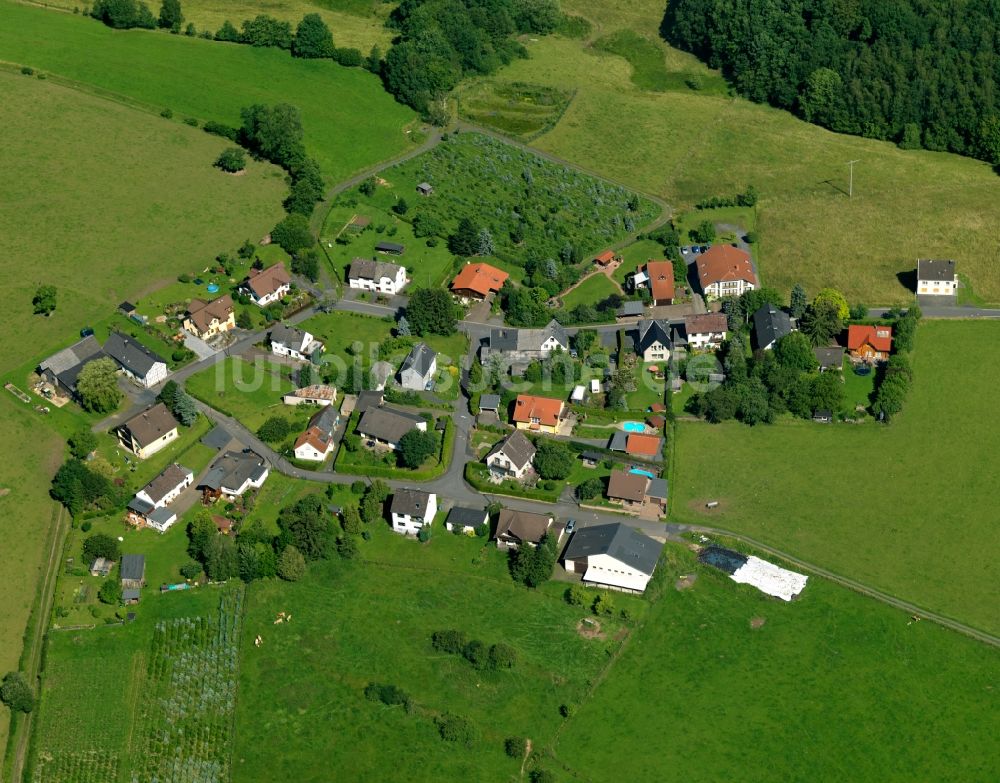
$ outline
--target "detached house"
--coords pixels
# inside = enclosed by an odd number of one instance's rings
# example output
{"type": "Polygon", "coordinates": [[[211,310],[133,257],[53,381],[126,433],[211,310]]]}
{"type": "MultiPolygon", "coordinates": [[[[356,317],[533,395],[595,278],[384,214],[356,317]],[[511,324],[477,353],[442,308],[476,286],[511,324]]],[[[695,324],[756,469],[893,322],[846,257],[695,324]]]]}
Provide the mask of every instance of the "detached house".
{"type": "Polygon", "coordinates": [[[567,572],[581,575],[584,585],[608,588],[631,593],[643,593],[651,579],[663,548],[663,544],[622,523],[613,523],[582,528],[575,533],[563,553],[563,563],[567,572]]]}
{"type": "Polygon", "coordinates": [[[404,535],[417,535],[424,526],[431,524],[437,511],[437,498],[436,494],[414,489],[399,489],[394,492],[390,506],[391,521],[394,532],[404,535]]]}
{"type": "Polygon", "coordinates": [[[717,350],[728,336],[728,322],[725,313],[707,313],[703,314],[689,315],[684,318],[684,327],[689,347],[693,350],[717,350]]]}
{"type": "Polygon", "coordinates": [[[176,464],[170,465],[134,496],[128,505],[127,521],[138,527],[152,527],[163,534],[177,519],[177,514],[168,505],[193,483],[194,475],[191,470],[176,464]]]}
{"type": "Polygon", "coordinates": [[[518,480],[522,480],[532,468],[534,458],[536,451],[535,447],[520,430],[515,430],[501,442],[494,446],[487,455],[485,460],[492,476],[500,480],[509,478],[518,480]]]}
{"type": "Polygon", "coordinates": [[[850,325],[848,329],[848,349],[852,359],[869,363],[888,360],[892,342],[892,328],[887,326],[850,325]]]}
{"type": "Polygon", "coordinates": [[[563,414],[565,403],[561,400],[522,394],[518,396],[515,402],[513,414],[513,420],[518,430],[529,430],[553,434],[557,433],[559,422],[563,414]]]}
{"type": "Polygon", "coordinates": [[[104,356],[103,350],[93,335],[89,335],[73,345],[62,350],[41,362],[38,367],[38,372],[44,380],[56,387],[60,387],[65,393],[75,394],[77,378],[85,365],[90,362],[104,356]]]}
{"type": "Polygon", "coordinates": [[[268,335],[272,352],[277,355],[286,356],[303,361],[317,362],[322,355],[324,345],[309,332],[282,324],[275,324],[268,335]]]}
{"type": "Polygon", "coordinates": [[[151,388],[166,379],[168,373],[166,361],[130,336],[113,331],[109,336],[104,346],[103,352],[115,361],[126,376],[146,388],[151,388]]]}
{"type": "Polygon", "coordinates": [[[263,270],[251,269],[249,276],[241,283],[241,290],[256,304],[261,307],[265,307],[280,300],[291,291],[291,278],[283,263],[280,262],[263,270]]]}
{"type": "Polygon", "coordinates": [[[552,528],[554,520],[552,516],[514,510],[505,508],[500,511],[495,539],[499,550],[515,550],[522,546],[537,546],[548,531],[552,528]]]}
{"type": "Polygon", "coordinates": [[[753,346],[755,350],[771,350],[777,341],[792,331],[791,317],[785,312],[772,304],[766,304],[755,311],[752,317],[753,327],[753,346]]]}
{"type": "Polygon", "coordinates": [[[396,449],[403,436],[412,429],[427,430],[427,421],[423,418],[395,408],[379,407],[369,407],[362,415],[356,430],[363,437],[392,450],[396,449]]]}
{"type": "Polygon", "coordinates": [[[730,245],[715,245],[697,257],[696,264],[700,285],[707,300],[716,299],[728,296],[739,296],[747,291],[757,289],[759,285],[750,256],[747,252],[730,245]]]}
{"type": "Polygon", "coordinates": [[[674,348],[679,343],[683,343],[683,338],[676,329],[672,328],[669,322],[664,320],[644,320],[638,322],[638,331],[637,352],[644,362],[660,361],[669,362],[674,348]]]}
{"type": "Polygon", "coordinates": [[[487,510],[456,506],[450,509],[445,524],[446,530],[450,532],[458,531],[467,534],[474,533],[477,528],[489,524],[489,516],[487,510]]]}
{"type": "Polygon", "coordinates": [[[672,305],[675,295],[675,289],[673,265],[668,261],[654,261],[650,260],[632,276],[632,284],[635,291],[647,286],[651,292],[653,305],[672,305]]]}
{"type": "Polygon", "coordinates": [[[432,382],[437,372],[436,353],[424,343],[420,342],[413,346],[409,354],[401,365],[398,375],[400,385],[405,389],[420,391],[426,390],[432,382]]]}
{"type": "Polygon", "coordinates": [[[922,259],[917,261],[917,281],[916,294],[921,295],[950,296],[957,296],[958,278],[956,271],[956,262],[952,260],[928,260],[922,259]]]}
{"type": "Polygon", "coordinates": [[[340,420],[339,414],[333,406],[325,406],[312,416],[305,431],[298,437],[294,444],[293,451],[297,459],[309,461],[322,462],[326,460],[334,450],[335,446],[333,435],[340,420]]]}
{"type": "Polygon", "coordinates": [[[183,328],[198,338],[207,339],[235,328],[234,302],[230,294],[226,294],[210,302],[206,302],[200,299],[192,299],[182,324],[183,328]]]}
{"type": "Polygon", "coordinates": [[[269,465],[265,459],[251,450],[246,450],[241,452],[228,451],[216,459],[199,486],[203,491],[203,500],[206,504],[220,498],[231,500],[239,497],[251,488],[261,488],[269,474],[269,465]]]}
{"type": "Polygon", "coordinates": [[[120,444],[142,460],[162,449],[178,437],[178,423],[164,403],[158,403],[120,425],[115,431],[120,444]]]}
{"type": "Polygon", "coordinates": [[[525,367],[533,361],[547,359],[557,350],[569,351],[569,338],[563,326],[553,319],[544,329],[522,329],[492,328],[489,337],[481,344],[480,353],[484,366],[491,355],[499,354],[504,364],[513,367],[525,367]]]}
{"type": "Polygon", "coordinates": [[[610,501],[620,505],[629,512],[639,513],[645,509],[655,510],[657,514],[665,514],[667,499],[667,480],[651,478],[644,474],[616,470],[611,473],[606,494],[610,501]]]}
{"type": "Polygon", "coordinates": [[[405,267],[385,261],[355,258],[352,262],[348,274],[349,288],[370,291],[387,295],[395,295],[402,291],[407,281],[405,267]]]}
{"type": "Polygon", "coordinates": [[[464,299],[483,300],[492,293],[499,292],[509,277],[508,273],[485,263],[466,264],[451,283],[452,293],[464,299]]]}

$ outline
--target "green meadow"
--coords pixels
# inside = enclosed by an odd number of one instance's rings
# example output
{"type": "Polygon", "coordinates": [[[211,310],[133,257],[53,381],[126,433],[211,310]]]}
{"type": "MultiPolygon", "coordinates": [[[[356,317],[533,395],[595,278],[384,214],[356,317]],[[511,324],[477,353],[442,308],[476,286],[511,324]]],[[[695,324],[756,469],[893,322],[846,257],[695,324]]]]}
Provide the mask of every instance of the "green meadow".
{"type": "Polygon", "coordinates": [[[913,358],[915,381],[902,414],[887,427],[872,422],[860,425],[783,421],[771,426],[717,425],[685,421],[678,423],[671,516],[674,521],[713,526],[745,534],[774,547],[922,606],[995,634],[1000,632],[1000,592],[992,569],[1000,554],[993,510],[1000,502],[995,466],[1000,448],[1000,428],[993,414],[995,391],[1000,380],[1000,323],[963,321],[926,321],[919,327],[913,358]],[[710,512],[703,507],[708,500],[719,500],[719,508],[710,512]]]}

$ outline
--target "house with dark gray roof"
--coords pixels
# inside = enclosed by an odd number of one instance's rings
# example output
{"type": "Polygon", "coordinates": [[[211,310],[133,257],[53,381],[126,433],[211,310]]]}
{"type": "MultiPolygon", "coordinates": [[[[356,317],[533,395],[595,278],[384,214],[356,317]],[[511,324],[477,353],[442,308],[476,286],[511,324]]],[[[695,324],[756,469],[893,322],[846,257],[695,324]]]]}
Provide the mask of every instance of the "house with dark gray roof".
{"type": "Polygon", "coordinates": [[[508,479],[523,480],[532,469],[533,460],[536,452],[536,448],[521,430],[514,430],[511,434],[494,446],[486,456],[485,461],[490,471],[491,477],[498,481],[508,479]]]}
{"type": "Polygon", "coordinates": [[[664,320],[643,320],[638,323],[638,339],[636,343],[636,352],[644,362],[662,361],[669,362],[674,346],[674,342],[671,335],[671,326],[669,322],[664,320]]]}
{"type": "Polygon", "coordinates": [[[833,371],[838,371],[842,370],[844,357],[844,348],[840,346],[834,347],[816,347],[812,349],[818,363],[820,372],[833,371]]]}
{"type": "Polygon", "coordinates": [[[193,483],[194,475],[192,471],[177,464],[171,464],[134,496],[128,505],[127,521],[139,527],[152,527],[163,534],[177,519],[177,513],[168,505],[193,483]]]}
{"type": "Polygon", "coordinates": [[[654,572],[663,548],[663,544],[620,522],[580,528],[574,533],[563,553],[563,564],[568,573],[580,575],[585,585],[607,588],[632,593],[643,593],[654,572]]]}
{"type": "Polygon", "coordinates": [[[624,302],[616,312],[616,318],[623,319],[641,317],[645,311],[645,303],[640,300],[630,300],[624,302]]]}
{"type": "Polygon", "coordinates": [[[423,418],[399,409],[384,407],[369,407],[362,415],[356,430],[362,437],[395,451],[403,435],[413,429],[427,430],[427,421],[423,418]]]}
{"type": "Polygon", "coordinates": [[[384,392],[381,390],[364,390],[357,394],[354,410],[361,414],[365,413],[369,408],[377,408],[382,406],[384,401],[384,392]]]}
{"type": "Polygon", "coordinates": [[[479,413],[488,412],[498,413],[501,401],[500,395],[494,394],[482,394],[480,398],[479,407],[479,413]]]}
{"type": "Polygon", "coordinates": [[[956,262],[952,260],[940,260],[920,259],[917,263],[917,284],[916,291],[917,295],[932,296],[946,296],[953,297],[957,295],[958,281],[956,270],[956,262]]]}
{"type": "Polygon", "coordinates": [[[407,283],[405,267],[386,261],[372,259],[354,258],[351,264],[347,276],[350,288],[369,291],[389,295],[394,295],[400,292],[407,283]]]}
{"type": "MultiPolygon", "coordinates": [[[[505,508],[500,511],[495,537],[498,549],[503,550],[515,550],[523,546],[537,546],[553,526],[554,518],[550,515],[545,515],[505,508]]],[[[560,538],[563,530],[559,529],[557,533],[560,538]]]]}
{"type": "Polygon", "coordinates": [[[124,554],[121,559],[119,572],[121,583],[123,589],[139,589],[145,586],[145,559],[143,555],[139,554],[124,554]]]}
{"type": "Polygon", "coordinates": [[[400,385],[405,389],[420,391],[425,391],[434,379],[437,369],[436,354],[425,342],[418,342],[412,349],[401,365],[398,375],[400,385]]]}
{"type": "Polygon", "coordinates": [[[449,532],[459,532],[472,535],[478,527],[489,524],[489,517],[487,509],[456,506],[451,508],[446,519],[445,526],[449,532]]]}
{"type": "Polygon", "coordinates": [[[90,334],[71,346],[62,350],[42,361],[38,367],[38,372],[42,378],[65,393],[72,395],[76,393],[76,381],[84,366],[89,362],[104,356],[104,351],[94,336],[90,334]]]}
{"type": "Polygon", "coordinates": [[[200,442],[212,449],[218,450],[223,448],[228,445],[233,438],[231,434],[221,425],[217,425],[202,437],[200,442]]]}
{"type": "Polygon", "coordinates": [[[250,450],[240,452],[228,451],[213,462],[199,486],[203,491],[203,498],[206,503],[221,498],[229,500],[235,499],[251,488],[261,488],[269,474],[269,465],[263,457],[250,450]]]}
{"type": "Polygon", "coordinates": [[[157,452],[178,438],[178,423],[164,403],[157,403],[116,428],[115,433],[121,445],[143,459],[157,452]]]}
{"type": "Polygon", "coordinates": [[[167,378],[167,365],[165,360],[130,336],[117,332],[112,332],[105,343],[103,350],[106,355],[113,359],[125,375],[146,388],[151,388],[167,378]]]}
{"type": "Polygon", "coordinates": [[[771,350],[777,341],[792,331],[792,324],[789,314],[774,305],[769,303],[760,307],[752,316],[753,328],[753,346],[755,350],[771,350]]]}
{"type": "Polygon", "coordinates": [[[323,352],[323,343],[315,339],[312,333],[280,323],[272,326],[268,337],[272,353],[304,361],[318,362],[323,352]]]}
{"type": "Polygon", "coordinates": [[[431,524],[437,511],[437,498],[436,494],[414,489],[397,489],[393,494],[390,506],[391,521],[394,532],[404,535],[417,535],[424,526],[431,524]]]}
{"type": "Polygon", "coordinates": [[[519,329],[503,327],[492,328],[489,335],[481,344],[480,355],[484,365],[491,356],[499,355],[504,366],[517,368],[526,366],[533,361],[547,359],[558,350],[569,351],[569,338],[563,326],[553,319],[543,329],[519,329]]]}

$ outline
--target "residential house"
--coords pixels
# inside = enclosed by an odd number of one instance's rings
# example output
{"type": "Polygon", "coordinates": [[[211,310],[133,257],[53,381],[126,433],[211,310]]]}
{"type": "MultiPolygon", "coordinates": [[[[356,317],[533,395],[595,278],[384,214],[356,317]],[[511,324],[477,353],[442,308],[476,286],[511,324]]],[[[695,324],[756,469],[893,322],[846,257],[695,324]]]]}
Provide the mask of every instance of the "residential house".
{"type": "Polygon", "coordinates": [[[601,452],[591,451],[583,451],[580,455],[583,465],[588,468],[596,468],[600,462],[604,460],[605,456],[601,452]]]}
{"type": "Polygon", "coordinates": [[[365,290],[387,295],[395,295],[401,292],[407,282],[405,267],[385,261],[356,258],[351,263],[348,274],[349,287],[353,289],[365,290]]]}
{"type": "Polygon", "coordinates": [[[660,361],[669,362],[674,347],[671,337],[671,327],[669,322],[664,320],[643,320],[638,322],[638,331],[637,352],[644,362],[660,361]]]}
{"type": "Polygon", "coordinates": [[[302,404],[311,404],[319,406],[329,406],[337,401],[337,389],[333,386],[316,384],[297,389],[282,396],[283,404],[294,406],[302,404]]]}
{"type": "Polygon", "coordinates": [[[556,434],[566,404],[561,400],[522,394],[518,396],[515,402],[512,420],[518,429],[556,434]]]}
{"type": "Polygon", "coordinates": [[[177,513],[168,506],[174,500],[188,487],[193,483],[194,475],[192,471],[177,464],[171,464],[134,496],[128,505],[127,521],[137,527],[152,527],[163,534],[177,519],[177,513]]]}
{"type": "Polygon", "coordinates": [[[194,298],[189,305],[182,324],[184,329],[200,339],[208,339],[226,331],[234,329],[236,325],[235,320],[234,303],[231,295],[227,294],[209,302],[194,298]]]}
{"type": "Polygon", "coordinates": [[[395,366],[384,360],[374,362],[369,371],[369,379],[375,390],[384,390],[388,380],[394,376],[395,372],[395,366]]]}
{"type": "Polygon", "coordinates": [[[143,555],[139,554],[126,554],[121,557],[120,572],[121,585],[123,589],[139,589],[145,586],[145,559],[143,555]]]}
{"type": "Polygon", "coordinates": [[[531,471],[536,449],[529,439],[519,430],[515,430],[502,441],[494,446],[486,456],[485,461],[493,477],[500,480],[509,478],[517,480],[522,480],[531,471]]]}
{"type": "Polygon", "coordinates": [[[436,494],[414,489],[397,489],[393,494],[390,506],[390,511],[393,531],[405,535],[417,535],[422,528],[431,524],[437,511],[437,498],[436,494]]]}
{"type": "Polygon", "coordinates": [[[493,328],[479,350],[484,367],[491,355],[499,354],[504,364],[510,367],[525,367],[533,361],[548,359],[555,351],[569,351],[569,338],[563,326],[553,319],[547,326],[541,329],[527,329],[493,328]]]}
{"type": "Polygon", "coordinates": [[[125,375],[145,388],[150,388],[165,380],[168,374],[166,361],[133,338],[118,332],[112,332],[105,343],[103,350],[106,355],[113,359],[125,375]]]}
{"type": "Polygon", "coordinates": [[[233,439],[231,434],[221,425],[217,425],[200,439],[200,442],[215,451],[217,451],[227,446],[233,439]]]}
{"type": "Polygon", "coordinates": [[[608,249],[596,255],[592,261],[599,267],[607,267],[618,258],[613,250],[608,249]]]}
{"type": "Polygon", "coordinates": [[[672,263],[668,261],[656,261],[650,260],[635,273],[632,278],[632,284],[635,291],[646,286],[651,290],[652,304],[656,306],[673,304],[675,293],[674,273],[672,263]]]}
{"type": "Polygon", "coordinates": [[[159,451],[172,442],[178,437],[178,423],[164,403],[157,403],[119,426],[115,431],[117,437],[122,446],[131,451],[139,458],[144,459],[159,451]]]}
{"type": "Polygon", "coordinates": [[[956,262],[952,260],[932,260],[922,259],[917,261],[917,281],[916,294],[921,295],[952,296],[957,295],[958,283],[958,277],[956,273],[956,262]]]}
{"type": "Polygon", "coordinates": [[[779,339],[792,332],[792,326],[790,316],[773,304],[768,303],[760,307],[752,316],[753,328],[753,346],[755,350],[771,350],[779,339]]]}
{"type": "Polygon", "coordinates": [[[400,255],[404,253],[405,249],[404,245],[396,243],[384,241],[381,241],[376,244],[375,248],[376,252],[393,255],[400,255]]]}
{"type": "Polygon", "coordinates": [[[263,270],[251,269],[249,276],[241,283],[241,290],[258,306],[265,307],[280,300],[291,291],[291,278],[283,263],[279,262],[263,270]]]}
{"type": "Polygon", "coordinates": [[[820,372],[833,371],[839,371],[843,368],[844,350],[840,345],[835,347],[817,347],[813,349],[814,354],[816,358],[820,372]]]}
{"type": "Polygon", "coordinates": [[[74,395],[76,390],[76,380],[85,365],[89,362],[104,356],[104,351],[92,333],[69,347],[62,350],[42,361],[38,367],[38,372],[43,379],[55,387],[60,388],[67,394],[74,395]]]}
{"type": "Polygon", "coordinates": [[[638,513],[645,504],[649,477],[643,474],[629,472],[622,470],[615,470],[611,472],[606,493],[608,499],[612,502],[622,506],[625,510],[638,513]]]}
{"type": "Polygon", "coordinates": [[[117,308],[120,313],[129,318],[130,318],[137,313],[137,309],[135,305],[129,301],[125,300],[119,304],[117,308]]]}
{"type": "Polygon", "coordinates": [[[94,559],[90,566],[89,571],[92,576],[106,578],[108,577],[114,565],[114,561],[103,557],[99,557],[94,559]]]}
{"type": "Polygon", "coordinates": [[[730,245],[715,245],[697,257],[696,263],[699,282],[706,299],[710,300],[730,296],[740,296],[745,292],[760,287],[754,270],[750,255],[746,252],[730,245]]]}
{"type": "Polygon", "coordinates": [[[522,546],[537,546],[545,535],[552,528],[554,520],[552,516],[504,508],[500,512],[495,538],[499,550],[515,550],[522,546]]]}
{"type": "Polygon", "coordinates": [[[398,375],[401,388],[418,391],[423,391],[429,388],[433,381],[437,371],[436,354],[430,347],[422,342],[418,342],[412,349],[401,365],[398,375]]]}
{"type": "Polygon", "coordinates": [[[626,433],[626,439],[624,451],[631,456],[647,459],[659,459],[662,453],[663,439],[657,436],[637,433],[626,433]]]}
{"type": "Polygon", "coordinates": [[[455,506],[449,512],[445,524],[446,530],[450,532],[456,531],[467,534],[473,534],[480,527],[489,525],[489,516],[486,509],[476,509],[467,507],[455,506]]]}
{"type": "Polygon", "coordinates": [[[259,489],[265,482],[269,474],[269,465],[263,457],[250,450],[245,450],[241,452],[228,451],[214,461],[199,486],[203,491],[203,499],[206,503],[221,498],[232,500],[241,496],[251,488],[259,489]]]}
{"type": "Polygon", "coordinates": [[[580,528],[576,531],[563,553],[563,563],[567,572],[581,575],[585,585],[612,589],[632,593],[644,592],[654,572],[664,545],[625,524],[613,523],[580,528]]]}
{"type": "Polygon", "coordinates": [[[277,355],[285,356],[302,361],[308,361],[317,363],[322,355],[324,345],[309,332],[279,323],[273,326],[269,334],[269,340],[272,352],[277,355]]]}
{"type": "Polygon", "coordinates": [[[326,460],[335,449],[334,432],[340,420],[339,412],[332,406],[325,406],[312,416],[304,432],[296,439],[293,449],[294,454],[297,459],[309,461],[322,462],[326,460]]]}
{"type": "Polygon", "coordinates": [[[725,313],[707,313],[684,316],[684,328],[689,348],[693,350],[717,350],[728,336],[728,322],[725,313]]]}
{"type": "Polygon", "coordinates": [[[433,192],[433,188],[430,183],[424,182],[420,182],[416,187],[417,193],[423,196],[430,196],[433,192]]]}
{"type": "Polygon", "coordinates": [[[668,483],[666,479],[660,478],[654,478],[650,480],[646,490],[646,499],[648,503],[655,504],[658,508],[660,514],[664,516],[667,512],[668,490],[668,483]]]}
{"type": "Polygon", "coordinates": [[[499,292],[509,277],[508,273],[488,264],[482,263],[466,264],[456,276],[450,285],[452,293],[464,299],[484,300],[492,293],[499,292]]]}
{"type": "Polygon", "coordinates": [[[892,337],[892,328],[888,326],[858,325],[850,325],[848,329],[847,347],[852,359],[868,363],[887,360],[891,351],[892,337]]]}
{"type": "Polygon", "coordinates": [[[362,437],[395,451],[403,436],[412,429],[427,430],[427,421],[421,417],[395,408],[379,407],[370,407],[362,415],[356,430],[362,437]]]}

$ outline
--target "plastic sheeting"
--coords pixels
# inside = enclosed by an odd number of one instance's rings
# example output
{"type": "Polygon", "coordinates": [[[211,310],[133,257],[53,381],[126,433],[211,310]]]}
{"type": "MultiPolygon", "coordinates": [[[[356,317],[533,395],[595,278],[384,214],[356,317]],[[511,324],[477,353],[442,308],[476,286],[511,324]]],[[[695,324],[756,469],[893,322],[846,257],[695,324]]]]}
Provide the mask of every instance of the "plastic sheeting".
{"type": "Polygon", "coordinates": [[[804,575],[782,568],[754,556],[749,556],[745,564],[733,573],[730,578],[739,583],[752,585],[766,594],[788,601],[800,594],[805,587],[808,577],[804,575]]]}

